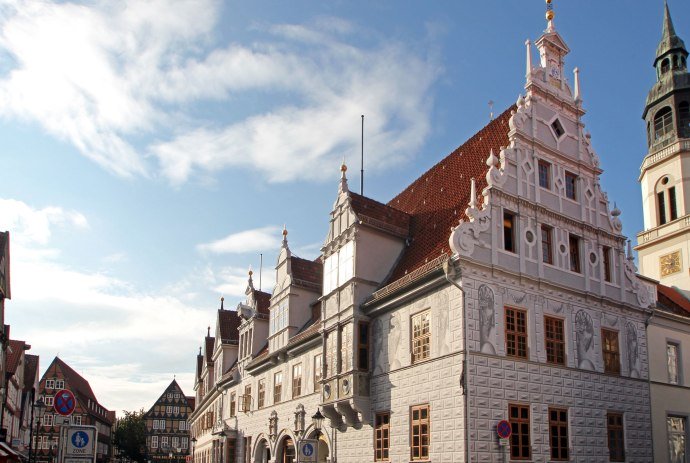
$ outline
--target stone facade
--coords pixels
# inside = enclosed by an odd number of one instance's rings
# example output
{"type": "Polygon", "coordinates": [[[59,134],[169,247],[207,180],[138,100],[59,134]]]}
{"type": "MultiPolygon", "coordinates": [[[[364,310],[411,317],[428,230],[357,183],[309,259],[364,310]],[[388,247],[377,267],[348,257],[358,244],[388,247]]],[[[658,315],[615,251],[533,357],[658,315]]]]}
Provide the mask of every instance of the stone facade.
{"type": "Polygon", "coordinates": [[[219,309],[215,337],[207,333],[204,352],[197,357],[197,408],[192,416],[196,463],[292,462],[305,438],[318,440],[318,462],[417,461],[449,462],[526,460],[544,463],[556,459],[581,462],[652,462],[647,325],[657,296],[653,283],[637,276],[629,243],[622,234],[621,212],[611,205],[600,183],[601,166],[582,122],[584,113],[576,68],[572,87],[564,77],[564,61],[569,49],[553,25],[551,14],[546,32],[535,43],[541,59],[532,65],[532,45],[527,42],[526,91],[515,104],[385,205],[350,191],[344,164],[320,259],[310,262],[292,255],[285,230],[276,266],[276,286],[271,294],[255,290],[250,272],[245,301],[232,311],[219,309]],[[497,425],[506,419],[513,434],[507,441],[497,438],[497,425]],[[326,418],[318,434],[311,418],[317,411],[326,418]]]}

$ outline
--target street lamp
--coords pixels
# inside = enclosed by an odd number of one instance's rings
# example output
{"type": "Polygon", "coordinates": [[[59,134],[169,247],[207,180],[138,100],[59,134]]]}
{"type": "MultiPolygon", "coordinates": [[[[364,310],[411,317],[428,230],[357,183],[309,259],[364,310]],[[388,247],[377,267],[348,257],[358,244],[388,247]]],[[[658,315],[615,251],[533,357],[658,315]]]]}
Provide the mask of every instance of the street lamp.
{"type": "Polygon", "coordinates": [[[31,413],[30,428],[29,457],[29,463],[33,462],[32,461],[32,455],[35,460],[35,454],[38,449],[37,444],[38,439],[40,432],[40,428],[39,426],[41,422],[46,410],[46,406],[42,398],[40,396],[32,405],[31,413]],[[34,437],[33,435],[34,423],[36,427],[36,438],[34,443],[34,437]],[[34,416],[35,418],[35,424],[34,421],[34,416]]]}
{"type": "Polygon", "coordinates": [[[322,427],[325,416],[321,414],[320,410],[321,409],[317,408],[317,412],[312,416],[313,425],[315,430],[317,439],[320,437],[322,427]]]}
{"type": "Polygon", "coordinates": [[[195,463],[195,445],[197,441],[196,437],[192,437],[191,439],[192,447],[192,458],[193,456],[192,462],[195,463]]]}

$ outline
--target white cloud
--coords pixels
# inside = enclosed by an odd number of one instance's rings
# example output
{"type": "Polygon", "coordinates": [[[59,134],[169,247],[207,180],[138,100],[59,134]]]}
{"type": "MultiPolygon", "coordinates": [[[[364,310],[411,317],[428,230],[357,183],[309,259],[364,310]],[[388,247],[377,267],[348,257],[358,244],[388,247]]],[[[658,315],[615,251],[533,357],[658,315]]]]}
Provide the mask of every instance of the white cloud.
{"type": "Polygon", "coordinates": [[[65,210],[60,207],[51,206],[40,209],[35,209],[20,201],[0,198],[0,230],[10,230],[12,237],[12,243],[25,244],[45,244],[51,239],[51,225],[72,226],[83,229],[88,228],[88,221],[84,215],[76,211],[65,210]]]}
{"type": "Polygon", "coordinates": [[[234,253],[239,254],[273,250],[279,247],[281,238],[280,227],[270,226],[233,233],[221,239],[207,243],[197,245],[198,251],[220,254],[234,253]]]}
{"type": "Polygon", "coordinates": [[[183,183],[196,174],[203,176],[228,168],[255,169],[274,182],[302,179],[321,179],[335,173],[342,156],[356,154],[359,143],[359,115],[366,114],[367,166],[372,171],[408,158],[419,148],[429,132],[431,87],[440,72],[434,61],[415,55],[407,44],[382,41],[362,47],[351,45],[357,36],[353,24],[335,17],[316,18],[313,26],[294,24],[273,25],[251,31],[263,37],[250,44],[234,42],[217,47],[214,40],[221,5],[215,0],[102,1],[86,5],[18,0],[5,4],[0,15],[0,56],[6,71],[0,71],[0,116],[39,123],[53,136],[70,142],[84,155],[110,171],[123,176],[149,176],[157,169],[173,183],[183,183]],[[277,101],[231,121],[199,121],[195,105],[218,101],[232,109],[237,96],[277,101]],[[146,146],[147,139],[158,140],[146,146]]]}

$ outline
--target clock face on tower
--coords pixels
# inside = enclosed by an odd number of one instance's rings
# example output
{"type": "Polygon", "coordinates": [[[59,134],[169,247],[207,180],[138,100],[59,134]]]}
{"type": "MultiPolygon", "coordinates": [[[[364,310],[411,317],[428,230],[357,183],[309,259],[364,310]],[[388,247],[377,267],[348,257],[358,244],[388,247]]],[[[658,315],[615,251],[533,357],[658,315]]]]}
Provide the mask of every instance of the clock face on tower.
{"type": "Polygon", "coordinates": [[[680,251],[676,251],[674,252],[660,257],[660,268],[661,278],[681,271],[681,258],[680,251]]]}
{"type": "Polygon", "coordinates": [[[560,70],[557,64],[553,63],[552,64],[549,71],[549,75],[555,79],[561,80],[560,79],[560,70]]]}

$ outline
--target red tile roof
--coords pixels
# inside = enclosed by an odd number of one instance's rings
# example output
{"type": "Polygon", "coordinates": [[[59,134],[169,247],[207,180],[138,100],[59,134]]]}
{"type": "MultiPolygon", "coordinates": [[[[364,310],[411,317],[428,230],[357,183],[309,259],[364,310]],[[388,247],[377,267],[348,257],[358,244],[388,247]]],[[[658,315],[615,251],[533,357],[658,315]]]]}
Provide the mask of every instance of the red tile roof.
{"type": "Polygon", "coordinates": [[[80,375],[62,360],[57,356],[53,361],[61,371],[67,387],[68,384],[72,392],[76,394],[78,393],[91,400],[97,402],[95,395],[92,390],[88,381],[80,375]]]}
{"type": "Polygon", "coordinates": [[[224,310],[218,310],[218,320],[220,331],[221,343],[238,342],[239,338],[238,328],[242,321],[236,311],[224,310]]]}
{"type": "Polygon", "coordinates": [[[39,367],[39,356],[30,354],[25,354],[25,358],[24,387],[25,391],[30,391],[34,387],[34,383],[39,367]]]}
{"type": "Polygon", "coordinates": [[[508,145],[509,120],[514,106],[504,112],[455,150],[421,176],[387,204],[410,215],[410,242],[395,268],[389,281],[393,282],[443,254],[450,254],[448,242],[451,228],[458,225],[460,219],[465,217],[464,210],[468,207],[470,192],[471,178],[475,178],[478,194],[487,186],[485,176],[487,170],[486,161],[491,149],[498,156],[501,147],[508,145]]]}
{"type": "Polygon", "coordinates": [[[307,260],[296,256],[291,256],[291,270],[293,279],[300,280],[316,285],[321,288],[323,277],[323,266],[320,260],[314,261],[307,260]]]}
{"type": "Polygon", "coordinates": [[[675,289],[658,283],[657,288],[658,302],[661,309],[668,309],[676,313],[686,316],[690,316],[690,301],[675,289]]]}
{"type": "Polygon", "coordinates": [[[365,223],[376,226],[383,227],[403,235],[407,235],[410,222],[410,215],[391,206],[376,201],[353,192],[350,192],[351,204],[352,209],[360,220],[365,223]]]}
{"type": "Polygon", "coordinates": [[[209,336],[205,337],[205,349],[206,361],[207,363],[211,363],[213,359],[213,354],[215,342],[215,337],[214,337],[209,336]]]}
{"type": "Polygon", "coordinates": [[[271,294],[262,291],[254,290],[254,297],[257,303],[257,310],[260,314],[269,315],[269,310],[271,294]]]}
{"type": "Polygon", "coordinates": [[[21,356],[24,351],[25,342],[17,340],[9,340],[9,348],[7,351],[7,365],[6,369],[8,376],[16,374],[21,358],[21,356]]]}

